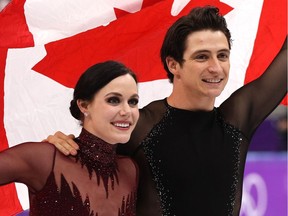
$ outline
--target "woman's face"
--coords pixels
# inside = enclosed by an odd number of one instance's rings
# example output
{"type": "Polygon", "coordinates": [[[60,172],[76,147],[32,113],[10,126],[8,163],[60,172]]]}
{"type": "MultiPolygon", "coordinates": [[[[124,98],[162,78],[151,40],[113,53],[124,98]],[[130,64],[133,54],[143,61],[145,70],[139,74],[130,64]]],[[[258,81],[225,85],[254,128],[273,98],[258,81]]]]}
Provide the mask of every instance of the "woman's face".
{"type": "Polygon", "coordinates": [[[126,74],[118,77],[113,80],[101,89],[95,94],[92,102],[88,104],[86,111],[87,115],[84,120],[83,125],[86,130],[100,138],[105,141],[111,144],[121,143],[125,143],[129,141],[131,133],[135,127],[139,117],[138,102],[139,96],[136,82],[130,74],[126,74]]]}

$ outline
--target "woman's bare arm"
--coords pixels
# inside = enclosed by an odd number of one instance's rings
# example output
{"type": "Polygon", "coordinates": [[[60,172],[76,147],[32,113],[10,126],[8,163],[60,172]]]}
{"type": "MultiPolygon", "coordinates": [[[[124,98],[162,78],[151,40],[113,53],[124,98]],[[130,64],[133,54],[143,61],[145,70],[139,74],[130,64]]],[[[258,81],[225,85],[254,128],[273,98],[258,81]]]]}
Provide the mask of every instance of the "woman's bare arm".
{"type": "Polygon", "coordinates": [[[32,191],[36,191],[41,189],[46,182],[48,175],[51,173],[53,164],[55,149],[51,144],[46,143],[26,142],[28,143],[19,144],[15,146],[0,152],[0,185],[3,185],[15,182],[23,183],[29,187],[32,191]]]}

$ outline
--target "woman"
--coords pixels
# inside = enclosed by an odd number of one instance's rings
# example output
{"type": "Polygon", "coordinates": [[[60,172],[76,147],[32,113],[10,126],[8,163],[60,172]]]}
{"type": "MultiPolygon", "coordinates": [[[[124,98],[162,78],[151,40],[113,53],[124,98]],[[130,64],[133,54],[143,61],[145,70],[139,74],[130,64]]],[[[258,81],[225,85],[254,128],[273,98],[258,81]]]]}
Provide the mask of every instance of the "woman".
{"type": "Polygon", "coordinates": [[[52,216],[61,215],[81,216],[87,215],[92,216],[135,215],[135,209],[138,174],[137,166],[130,158],[122,156],[116,154],[116,143],[127,143],[139,117],[138,104],[137,80],[133,72],[120,63],[112,61],[106,62],[97,64],[91,67],[81,76],[76,85],[73,99],[70,105],[70,111],[73,117],[80,120],[82,128],[80,135],[75,140],[79,147],[77,156],[66,156],[56,150],[54,146],[48,143],[41,143],[29,142],[17,145],[0,153],[0,185],[16,182],[25,183],[29,189],[30,207],[30,215],[52,216]]]}

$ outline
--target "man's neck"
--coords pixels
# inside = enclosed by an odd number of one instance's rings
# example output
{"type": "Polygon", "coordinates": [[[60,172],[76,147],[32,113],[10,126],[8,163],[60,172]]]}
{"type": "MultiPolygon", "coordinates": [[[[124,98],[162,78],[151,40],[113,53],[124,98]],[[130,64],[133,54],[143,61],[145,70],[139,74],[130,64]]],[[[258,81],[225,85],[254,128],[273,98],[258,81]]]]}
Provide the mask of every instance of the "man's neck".
{"type": "Polygon", "coordinates": [[[215,101],[215,99],[206,97],[196,97],[192,95],[188,95],[176,93],[172,92],[170,96],[167,99],[167,103],[171,106],[175,108],[193,111],[201,111],[199,110],[205,111],[209,111],[213,110],[215,101]]]}

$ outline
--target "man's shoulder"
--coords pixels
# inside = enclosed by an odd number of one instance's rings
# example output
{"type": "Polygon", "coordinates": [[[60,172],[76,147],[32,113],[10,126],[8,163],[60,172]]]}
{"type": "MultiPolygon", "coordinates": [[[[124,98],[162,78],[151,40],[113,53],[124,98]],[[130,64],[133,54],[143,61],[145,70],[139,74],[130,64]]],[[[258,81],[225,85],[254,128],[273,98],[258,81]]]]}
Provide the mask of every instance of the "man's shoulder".
{"type": "Polygon", "coordinates": [[[160,121],[163,117],[167,109],[167,104],[166,99],[162,99],[162,100],[153,101],[144,107],[140,110],[140,117],[138,121],[138,123],[136,127],[136,130],[139,130],[148,132],[152,129],[152,127],[160,121]]]}
{"type": "Polygon", "coordinates": [[[167,108],[166,103],[166,99],[163,99],[159,100],[153,101],[148,104],[141,109],[140,108],[140,113],[143,114],[151,114],[149,115],[157,114],[165,112],[165,111],[167,108]]]}
{"type": "Polygon", "coordinates": [[[166,99],[162,99],[162,100],[153,101],[145,106],[141,109],[140,110],[140,117],[136,126],[134,130],[131,135],[131,137],[128,143],[124,145],[118,145],[118,152],[125,155],[133,155],[139,150],[139,146],[152,129],[156,123],[157,124],[160,121],[164,114],[167,109],[166,103],[166,99]]]}

